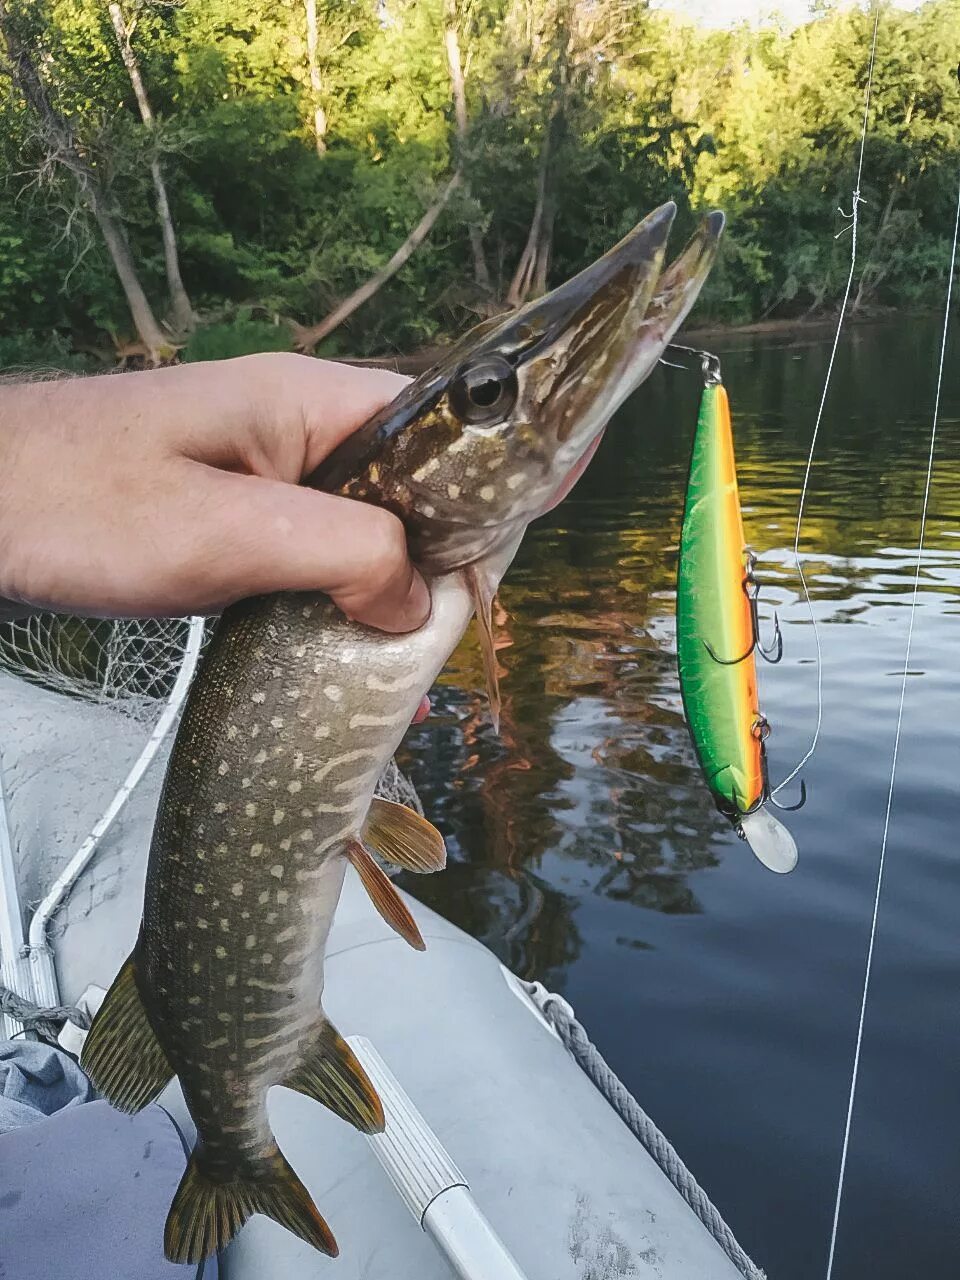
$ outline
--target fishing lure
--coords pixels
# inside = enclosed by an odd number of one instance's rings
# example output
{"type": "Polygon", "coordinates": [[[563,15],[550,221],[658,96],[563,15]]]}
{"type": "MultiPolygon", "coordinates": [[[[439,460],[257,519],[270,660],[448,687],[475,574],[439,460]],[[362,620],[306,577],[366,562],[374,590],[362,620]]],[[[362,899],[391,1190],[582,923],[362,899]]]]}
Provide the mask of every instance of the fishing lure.
{"type": "Polygon", "coordinates": [[[790,872],[797,863],[797,847],[790,833],[765,807],[769,801],[781,809],[801,807],[806,797],[802,784],[799,804],[781,806],[771,794],[764,743],[770,729],[758,706],[756,651],[772,663],[782,657],[782,637],[776,617],[773,643],[766,650],[760,643],[755,555],[746,547],[738,492],[728,395],[720,377],[719,361],[711,354],[697,352],[703,363],[704,385],[690,468],[681,535],[677,593],[677,652],[681,692],[689,729],[704,778],[719,808],[765,866],[778,873],[790,872]]]}

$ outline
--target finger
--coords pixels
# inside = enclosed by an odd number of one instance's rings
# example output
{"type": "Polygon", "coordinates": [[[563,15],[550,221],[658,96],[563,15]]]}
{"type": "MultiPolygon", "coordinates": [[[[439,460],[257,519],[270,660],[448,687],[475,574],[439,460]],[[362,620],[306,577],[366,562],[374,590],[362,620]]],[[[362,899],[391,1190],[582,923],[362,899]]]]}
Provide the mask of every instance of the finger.
{"type": "Polygon", "coordinates": [[[375,507],[277,481],[222,472],[187,463],[195,469],[191,476],[194,493],[190,509],[198,514],[184,532],[179,572],[190,576],[192,596],[222,604],[250,595],[282,590],[327,592],[350,618],[386,631],[403,632],[419,628],[430,614],[429,589],[409,561],[403,525],[390,513],[375,507]]]}
{"type": "Polygon", "coordinates": [[[419,705],[411,721],[411,725],[417,725],[423,722],[429,715],[431,708],[431,703],[428,695],[423,695],[419,705]]]}
{"type": "Polygon", "coordinates": [[[408,378],[384,369],[350,365],[303,356],[285,355],[263,358],[263,376],[259,375],[258,357],[251,357],[252,372],[260,389],[261,417],[275,441],[289,441],[293,423],[302,424],[304,447],[303,467],[298,479],[314,470],[328,453],[398,395],[409,382],[408,378]]]}

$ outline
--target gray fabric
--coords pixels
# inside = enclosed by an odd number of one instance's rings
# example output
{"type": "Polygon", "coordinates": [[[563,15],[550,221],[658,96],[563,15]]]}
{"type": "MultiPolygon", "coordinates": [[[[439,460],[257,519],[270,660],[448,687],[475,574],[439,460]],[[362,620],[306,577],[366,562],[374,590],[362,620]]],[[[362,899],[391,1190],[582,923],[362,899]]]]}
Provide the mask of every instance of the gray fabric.
{"type": "Polygon", "coordinates": [[[35,1123],[59,1111],[93,1099],[96,1095],[87,1078],[72,1058],[47,1044],[24,1040],[0,1041],[0,1134],[35,1123]]]}
{"type": "Polygon", "coordinates": [[[172,1264],[163,1257],[162,1238],[167,1212],[187,1161],[181,1136],[167,1113],[154,1103],[136,1116],[123,1115],[101,1100],[63,1110],[45,1124],[31,1124],[0,1137],[0,1276],[16,1280],[194,1280],[216,1280],[216,1259],[199,1268],[172,1264]]]}

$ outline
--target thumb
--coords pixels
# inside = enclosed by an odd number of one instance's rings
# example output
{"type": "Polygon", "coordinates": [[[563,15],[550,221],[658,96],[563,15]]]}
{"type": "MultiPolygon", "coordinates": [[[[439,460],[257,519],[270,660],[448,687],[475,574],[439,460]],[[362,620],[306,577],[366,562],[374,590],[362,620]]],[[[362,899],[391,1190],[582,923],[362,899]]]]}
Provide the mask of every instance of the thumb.
{"type": "Polygon", "coordinates": [[[204,580],[195,584],[197,595],[224,602],[271,591],[322,591],[330,595],[348,617],[388,632],[406,632],[420,627],[430,615],[430,595],[424,580],[410,562],[403,526],[395,516],[380,508],[281,481],[205,468],[202,503],[194,509],[204,514],[194,533],[199,545],[190,558],[204,580]]]}

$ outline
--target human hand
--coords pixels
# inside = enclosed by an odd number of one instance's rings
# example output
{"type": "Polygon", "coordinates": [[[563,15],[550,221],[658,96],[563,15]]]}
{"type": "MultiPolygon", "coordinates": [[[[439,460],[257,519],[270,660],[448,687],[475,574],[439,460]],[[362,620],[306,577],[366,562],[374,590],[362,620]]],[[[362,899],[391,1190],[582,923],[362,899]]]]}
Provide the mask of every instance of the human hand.
{"type": "Polygon", "coordinates": [[[429,615],[429,590],[409,561],[402,524],[388,511],[297,486],[337,444],[398,393],[406,380],[392,373],[285,354],[264,355],[107,377],[0,385],[0,597],[62,611],[104,616],[167,616],[216,611],[236,599],[277,590],[326,591],[350,618],[396,633],[417,628],[429,615]]]}

